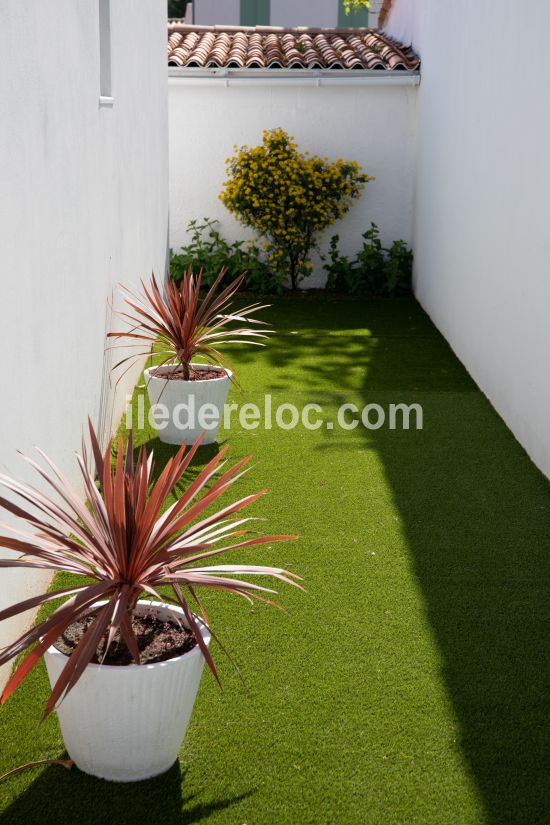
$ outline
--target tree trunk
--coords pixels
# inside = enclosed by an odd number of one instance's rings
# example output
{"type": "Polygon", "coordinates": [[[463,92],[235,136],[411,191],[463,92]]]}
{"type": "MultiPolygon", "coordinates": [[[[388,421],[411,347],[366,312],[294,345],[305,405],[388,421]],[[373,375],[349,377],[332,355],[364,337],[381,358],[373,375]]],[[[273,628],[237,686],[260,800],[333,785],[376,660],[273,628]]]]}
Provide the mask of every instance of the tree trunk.
{"type": "Polygon", "coordinates": [[[290,268],[291,287],[294,292],[298,289],[297,266],[297,261],[291,256],[289,256],[290,268]]]}

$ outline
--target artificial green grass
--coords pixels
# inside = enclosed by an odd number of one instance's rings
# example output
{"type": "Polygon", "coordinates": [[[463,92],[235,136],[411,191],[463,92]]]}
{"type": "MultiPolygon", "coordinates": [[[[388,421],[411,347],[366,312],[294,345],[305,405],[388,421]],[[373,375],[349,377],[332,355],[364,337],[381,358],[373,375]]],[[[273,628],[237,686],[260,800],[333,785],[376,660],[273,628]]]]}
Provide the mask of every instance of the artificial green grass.
{"type": "MultiPolygon", "coordinates": [[[[267,315],[279,333],[265,350],[234,350],[243,392],[232,390],[232,400],[259,402],[268,391],[275,402],[320,403],[332,420],[340,403],[420,402],[425,410],[423,431],[265,430],[220,432],[220,443],[230,440],[234,459],[253,451],[257,467],[240,483],[243,494],[268,485],[271,493],[254,507],[275,532],[300,532],[301,541],[244,551],[239,558],[281,564],[305,576],[308,593],[280,588],[285,613],[221,595],[207,598],[210,618],[242,668],[244,684],[216,650],[224,689],[222,694],[206,671],[179,761],[165,777],[134,785],[115,785],[53,767],[23,773],[0,786],[0,822],[163,823],[232,823],[252,825],[479,825],[550,823],[550,488],[414,301],[340,300],[323,296],[277,298],[267,315]]],[[[36,728],[48,687],[42,666],[0,711],[1,772],[28,760],[59,756],[64,751],[55,718],[36,728]]],[[[158,464],[171,452],[148,432],[139,439],[155,445],[158,464]]],[[[200,464],[212,454],[211,448],[202,448],[200,464]]]]}

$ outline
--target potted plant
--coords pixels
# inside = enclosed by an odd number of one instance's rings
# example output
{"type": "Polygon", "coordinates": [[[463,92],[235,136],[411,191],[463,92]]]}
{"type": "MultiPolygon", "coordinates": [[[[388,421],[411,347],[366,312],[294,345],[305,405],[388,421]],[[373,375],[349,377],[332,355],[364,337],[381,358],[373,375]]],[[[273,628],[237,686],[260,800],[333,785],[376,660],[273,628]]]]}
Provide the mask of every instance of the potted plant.
{"type": "Polygon", "coordinates": [[[103,454],[90,423],[91,444],[98,475],[98,486],[89,468],[85,442],[77,458],[88,502],[86,506],[51,460],[39,450],[47,468],[26,458],[57,496],[52,499],[30,485],[0,474],[0,485],[9,491],[10,498],[0,497],[0,506],[33,529],[28,533],[14,526],[14,537],[0,535],[0,546],[24,555],[0,561],[0,568],[41,568],[83,576],[84,581],[30,598],[0,612],[0,621],[58,599],[65,599],[52,613],[0,652],[0,665],[27,651],[2,692],[2,704],[44,655],[52,689],[43,714],[56,710],[69,757],[86,773],[116,781],[140,780],[167,771],[177,758],[195,698],[205,659],[217,679],[216,667],[208,648],[212,633],[201,605],[200,590],[205,587],[271,603],[263,594],[275,592],[259,584],[241,579],[242,575],[269,576],[299,587],[297,575],[274,567],[215,564],[215,557],[230,550],[294,537],[250,535],[240,511],[263,495],[265,490],[213,509],[222,495],[240,478],[250,455],[216,476],[228,447],[212,458],[182,493],[178,486],[201,441],[188,450],[183,445],[154,481],[152,456],[142,446],[135,461],[131,433],[125,451],[120,437],[115,462],[111,463],[112,441],[103,454]],[[177,500],[162,513],[168,497],[178,488],[177,500]],[[197,605],[201,618],[192,613],[191,604],[197,605]],[[169,589],[160,596],[159,586],[169,589]]]}
{"type": "Polygon", "coordinates": [[[228,392],[232,373],[218,348],[229,343],[244,343],[263,346],[262,338],[266,338],[272,331],[264,328],[261,333],[248,326],[235,326],[245,324],[266,325],[252,316],[266,306],[256,303],[231,312],[232,301],[244,278],[244,273],[219,292],[218,288],[226,272],[223,268],[204,297],[200,296],[202,272],[195,276],[192,270],[185,272],[180,287],[168,276],[162,295],[153,274],[148,288],[142,281],[143,294],[139,295],[129,288],[123,287],[126,303],[132,311],[118,313],[130,325],[128,330],[108,333],[110,337],[132,339],[140,351],[115,364],[115,369],[128,361],[144,355],[155,354],[160,357],[160,364],[145,370],[145,380],[159,439],[170,444],[193,444],[204,431],[204,445],[215,441],[228,392]],[[197,363],[194,358],[202,358],[209,363],[197,363]]]}

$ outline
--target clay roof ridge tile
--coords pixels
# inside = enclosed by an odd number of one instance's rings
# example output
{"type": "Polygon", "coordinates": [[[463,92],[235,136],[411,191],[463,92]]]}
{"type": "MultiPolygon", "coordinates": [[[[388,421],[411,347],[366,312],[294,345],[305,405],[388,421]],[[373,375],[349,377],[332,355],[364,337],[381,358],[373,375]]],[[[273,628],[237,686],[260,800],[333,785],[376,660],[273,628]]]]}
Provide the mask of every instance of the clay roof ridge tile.
{"type": "Polygon", "coordinates": [[[168,65],[201,67],[226,66],[233,68],[251,67],[296,68],[320,69],[417,70],[420,62],[418,57],[410,47],[405,47],[383,32],[367,29],[330,29],[259,27],[250,28],[223,26],[216,27],[176,25],[170,23],[168,27],[168,65]]]}

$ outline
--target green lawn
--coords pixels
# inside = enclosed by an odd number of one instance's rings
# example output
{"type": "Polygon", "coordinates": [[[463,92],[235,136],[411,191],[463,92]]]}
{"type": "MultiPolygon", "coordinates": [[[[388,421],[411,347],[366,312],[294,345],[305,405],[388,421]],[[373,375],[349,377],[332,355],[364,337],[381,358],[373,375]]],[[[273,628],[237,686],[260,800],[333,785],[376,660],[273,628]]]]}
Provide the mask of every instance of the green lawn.
{"type": "MultiPolygon", "coordinates": [[[[341,300],[309,296],[277,298],[268,314],[279,333],[266,350],[233,351],[243,391],[232,390],[233,400],[260,401],[266,391],[278,402],[321,403],[330,419],[340,404],[420,402],[424,409],[424,430],[412,431],[267,430],[221,432],[220,442],[230,439],[234,459],[253,451],[257,466],[241,483],[243,493],[268,485],[271,493],[255,506],[256,514],[268,516],[270,531],[301,533],[301,541],[250,550],[240,558],[284,565],[306,577],[307,595],[286,587],[280,594],[286,613],[221,595],[207,600],[211,619],[243,670],[244,685],[219,653],[223,694],[206,671],[179,763],[164,777],[135,785],[114,785],[55,767],[25,772],[0,786],[0,823],[194,823],[199,822],[256,825],[500,825],[550,823],[550,488],[414,301],[341,300]]],[[[1,772],[29,760],[61,755],[63,748],[55,718],[36,728],[48,688],[42,666],[0,712],[1,772]]],[[[169,453],[149,432],[159,462],[169,453]]],[[[204,447],[200,459],[203,464],[213,452],[204,447]]]]}

